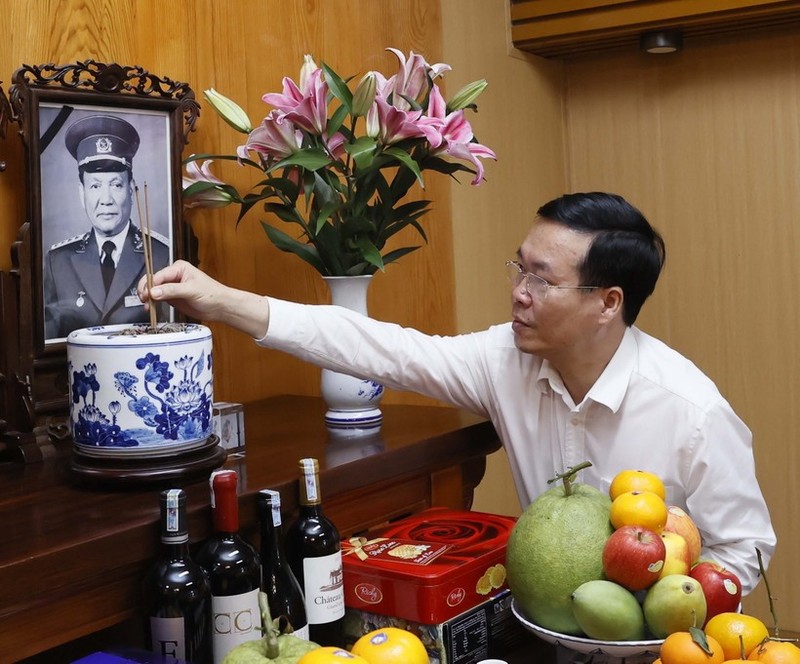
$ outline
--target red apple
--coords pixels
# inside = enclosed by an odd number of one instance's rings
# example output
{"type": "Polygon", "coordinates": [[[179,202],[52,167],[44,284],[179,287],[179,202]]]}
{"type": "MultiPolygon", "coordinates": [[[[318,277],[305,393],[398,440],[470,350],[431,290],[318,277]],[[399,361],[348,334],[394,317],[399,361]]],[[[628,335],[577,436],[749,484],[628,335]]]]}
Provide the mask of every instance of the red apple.
{"type": "Polygon", "coordinates": [[[605,543],[602,556],[603,567],[606,577],[632,591],[645,590],[658,579],[665,559],[666,549],[662,538],[652,530],[641,526],[625,525],[615,530],[605,543]]]}
{"type": "Polygon", "coordinates": [[[696,525],[693,520],[684,510],[677,506],[672,505],[668,507],[668,520],[663,531],[674,532],[680,535],[685,539],[690,551],[691,560],[691,564],[697,562],[701,554],[702,541],[700,533],[696,525]]]}
{"type": "Polygon", "coordinates": [[[690,553],[688,545],[686,541],[682,536],[672,532],[662,532],[661,537],[665,545],[666,551],[665,561],[660,573],[660,578],[673,574],[677,574],[688,575],[691,567],[690,553]]]}
{"type": "Polygon", "coordinates": [[[706,622],[715,615],[725,612],[737,612],[742,594],[742,588],[739,578],[732,572],[714,561],[705,560],[697,563],[691,568],[689,575],[700,583],[706,598],[707,608],[706,622]]]}

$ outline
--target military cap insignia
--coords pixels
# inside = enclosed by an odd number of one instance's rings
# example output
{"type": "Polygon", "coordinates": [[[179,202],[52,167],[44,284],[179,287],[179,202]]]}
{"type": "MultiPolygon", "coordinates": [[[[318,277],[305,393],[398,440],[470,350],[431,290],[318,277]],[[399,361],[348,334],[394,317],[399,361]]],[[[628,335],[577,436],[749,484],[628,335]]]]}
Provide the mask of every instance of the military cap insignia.
{"type": "Polygon", "coordinates": [[[111,140],[107,137],[101,137],[97,139],[95,147],[97,154],[107,154],[112,152],[113,145],[111,140]]]}

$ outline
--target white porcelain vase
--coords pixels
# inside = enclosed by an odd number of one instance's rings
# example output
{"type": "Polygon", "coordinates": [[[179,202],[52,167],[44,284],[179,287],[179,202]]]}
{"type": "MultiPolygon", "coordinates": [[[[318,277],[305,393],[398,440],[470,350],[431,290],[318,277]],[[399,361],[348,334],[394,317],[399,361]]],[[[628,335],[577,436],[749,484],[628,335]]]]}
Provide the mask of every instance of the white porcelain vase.
{"type": "Polygon", "coordinates": [[[196,324],[173,325],[175,332],[145,333],[148,325],[122,324],[78,329],[67,336],[67,353],[70,401],[70,424],[75,450],[89,456],[137,459],[172,455],[209,445],[212,438],[213,420],[212,341],[210,328],[196,324]]]}
{"type": "MultiPolygon", "coordinates": [[[[381,427],[382,414],[378,406],[383,395],[383,386],[376,382],[355,377],[323,368],[321,379],[321,394],[328,408],[325,417],[326,426],[333,436],[355,436],[372,434],[381,427]]],[[[344,307],[367,316],[367,292],[372,279],[371,275],[338,277],[323,277],[330,290],[332,304],[344,307]]]]}

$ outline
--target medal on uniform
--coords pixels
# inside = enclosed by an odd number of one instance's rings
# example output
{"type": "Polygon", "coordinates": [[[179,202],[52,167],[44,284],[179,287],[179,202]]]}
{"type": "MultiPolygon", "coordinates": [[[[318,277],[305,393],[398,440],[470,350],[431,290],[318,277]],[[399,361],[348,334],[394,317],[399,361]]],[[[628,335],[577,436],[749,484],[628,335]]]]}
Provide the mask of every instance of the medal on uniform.
{"type": "Polygon", "coordinates": [[[83,306],[85,301],[84,299],[85,291],[79,291],[78,297],[76,301],[76,305],[77,307],[81,307],[83,306]]]}

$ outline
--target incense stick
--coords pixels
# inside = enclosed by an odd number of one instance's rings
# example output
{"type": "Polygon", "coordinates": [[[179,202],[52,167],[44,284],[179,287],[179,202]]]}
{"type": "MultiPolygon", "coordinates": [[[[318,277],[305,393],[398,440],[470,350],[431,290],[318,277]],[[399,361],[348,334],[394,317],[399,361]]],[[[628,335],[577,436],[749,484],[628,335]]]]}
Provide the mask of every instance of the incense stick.
{"type": "MultiPolygon", "coordinates": [[[[143,246],[148,290],[152,289],[153,283],[152,246],[151,242],[149,218],[149,209],[147,193],[147,185],[145,181],[144,187],[145,191],[145,207],[146,221],[142,214],[138,184],[135,188],[135,192],[140,229],[143,237],[143,246]]],[[[155,307],[151,301],[149,309],[150,317],[150,323],[153,333],[157,328],[157,323],[155,307]]]]}

